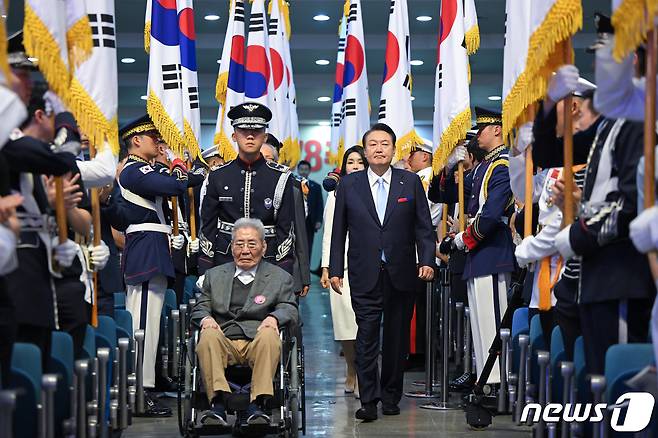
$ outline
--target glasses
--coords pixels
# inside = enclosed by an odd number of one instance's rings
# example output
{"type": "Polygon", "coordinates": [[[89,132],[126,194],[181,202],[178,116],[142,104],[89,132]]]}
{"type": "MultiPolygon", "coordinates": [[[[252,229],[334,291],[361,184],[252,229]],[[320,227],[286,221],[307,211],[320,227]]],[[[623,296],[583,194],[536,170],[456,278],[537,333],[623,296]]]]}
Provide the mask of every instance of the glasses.
{"type": "Polygon", "coordinates": [[[250,250],[254,250],[258,248],[259,244],[259,242],[255,241],[251,240],[253,241],[235,241],[233,242],[233,246],[237,248],[242,249],[246,248],[250,250]]]}

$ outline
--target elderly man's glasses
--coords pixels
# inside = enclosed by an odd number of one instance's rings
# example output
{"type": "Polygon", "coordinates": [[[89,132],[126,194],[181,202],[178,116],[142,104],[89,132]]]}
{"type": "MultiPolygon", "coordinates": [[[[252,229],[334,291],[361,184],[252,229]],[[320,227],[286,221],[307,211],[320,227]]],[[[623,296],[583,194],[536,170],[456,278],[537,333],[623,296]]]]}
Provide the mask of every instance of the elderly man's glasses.
{"type": "Polygon", "coordinates": [[[237,248],[243,249],[246,248],[250,250],[253,250],[258,248],[259,244],[259,242],[254,240],[247,241],[243,241],[239,240],[233,242],[233,246],[237,248]]]}

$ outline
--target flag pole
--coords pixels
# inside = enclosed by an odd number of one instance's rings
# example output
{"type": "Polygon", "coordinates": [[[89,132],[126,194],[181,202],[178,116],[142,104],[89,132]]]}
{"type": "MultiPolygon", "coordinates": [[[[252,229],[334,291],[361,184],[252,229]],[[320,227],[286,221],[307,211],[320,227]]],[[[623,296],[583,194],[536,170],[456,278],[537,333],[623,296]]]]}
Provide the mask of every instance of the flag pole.
{"type": "Polygon", "coordinates": [[[179,235],[179,228],[178,207],[178,198],[177,196],[171,196],[172,210],[173,233],[174,237],[179,235]]]}
{"type": "MultiPolygon", "coordinates": [[[[191,240],[196,240],[196,213],[194,193],[193,188],[189,186],[188,191],[189,206],[190,212],[189,222],[190,234],[191,240]]],[[[187,164],[190,169],[193,167],[191,162],[187,164]]]]}
{"type": "MultiPolygon", "coordinates": [[[[645,116],[644,123],[644,209],[652,207],[655,203],[655,148],[656,140],[655,133],[656,111],[656,78],[657,70],[656,63],[657,59],[658,41],[655,25],[647,33],[646,74],[645,116]]],[[[654,280],[658,280],[658,255],[656,251],[653,251],[648,254],[649,263],[654,280]]]]}
{"type": "Polygon", "coordinates": [[[463,161],[458,162],[458,203],[459,211],[458,209],[459,221],[459,231],[462,232],[466,229],[465,222],[464,189],[464,170],[463,161]]]}
{"type": "MultiPolygon", "coordinates": [[[[100,245],[101,237],[100,211],[99,194],[99,188],[91,188],[91,200],[93,228],[93,237],[92,241],[94,246],[100,245]]],[[[92,326],[97,327],[98,325],[98,308],[97,306],[99,282],[98,277],[98,271],[93,271],[93,281],[91,322],[92,326]]],[[[89,148],[90,158],[93,160],[96,155],[96,149],[92,142],[89,142],[89,148]]]]}
{"type": "MultiPolygon", "coordinates": [[[[532,227],[533,205],[533,192],[534,188],[533,181],[533,176],[534,166],[532,154],[532,145],[528,145],[525,150],[525,179],[524,212],[524,237],[532,236],[533,232],[532,227]]],[[[527,113],[527,119],[530,123],[534,120],[535,110],[535,105],[533,104],[526,109],[527,113]]]]}
{"type": "Polygon", "coordinates": [[[62,244],[66,242],[68,238],[68,228],[65,205],[64,204],[63,176],[57,176],[54,178],[55,186],[55,197],[56,219],[58,227],[58,235],[59,243],[62,244]]]}
{"type": "MultiPolygon", "coordinates": [[[[563,145],[564,157],[563,176],[565,184],[563,225],[567,226],[573,223],[574,219],[574,209],[573,186],[574,182],[573,175],[573,121],[571,109],[573,100],[570,94],[564,100],[564,128],[563,145]]],[[[564,41],[564,56],[565,64],[573,64],[573,50],[571,37],[564,41]]]]}

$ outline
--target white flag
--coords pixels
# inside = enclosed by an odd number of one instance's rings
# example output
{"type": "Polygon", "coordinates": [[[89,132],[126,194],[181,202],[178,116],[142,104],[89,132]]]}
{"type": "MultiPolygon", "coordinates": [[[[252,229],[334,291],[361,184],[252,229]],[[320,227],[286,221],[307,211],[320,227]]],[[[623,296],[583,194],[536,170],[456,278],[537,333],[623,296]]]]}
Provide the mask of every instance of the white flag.
{"type": "Polygon", "coordinates": [[[244,102],[244,75],[245,53],[245,12],[243,0],[233,0],[230,7],[228,23],[219,69],[216,87],[216,95],[219,105],[214,142],[225,161],[233,160],[237,155],[237,147],[232,140],[233,129],[226,115],[231,108],[244,102]]]}
{"type": "Polygon", "coordinates": [[[71,101],[69,108],[77,121],[82,132],[88,136],[90,143],[100,150],[106,147],[111,147],[115,156],[119,153],[117,108],[118,104],[117,64],[116,47],[116,26],[114,0],[86,0],[86,6],[89,22],[93,30],[93,49],[90,57],[75,69],[73,78],[71,82],[71,101]]]}
{"type": "Polygon", "coordinates": [[[341,113],[343,98],[344,60],[345,62],[345,45],[347,37],[347,16],[344,15],[341,19],[339,29],[339,38],[337,54],[335,79],[331,118],[331,132],[330,155],[330,161],[336,166],[340,166],[341,162],[338,159],[340,149],[344,150],[344,144],[341,144],[340,137],[340,129],[342,117],[341,113]]]}
{"type": "Polygon", "coordinates": [[[342,149],[339,145],[337,160],[341,162],[344,149],[361,143],[362,136],[370,127],[370,114],[368,90],[368,82],[365,53],[365,45],[362,18],[362,12],[360,0],[351,0],[349,13],[347,17],[347,31],[343,83],[343,99],[341,111],[341,125],[340,129],[342,149]]]}
{"type": "MultiPolygon", "coordinates": [[[[479,49],[480,43],[480,38],[477,14],[475,4],[475,0],[464,0],[464,22],[465,42],[468,54],[471,55],[475,53],[479,49]]],[[[526,1],[530,4],[530,0],[526,1]]]]}
{"type": "Polygon", "coordinates": [[[169,146],[178,156],[182,156],[186,149],[184,138],[184,125],[182,87],[181,54],[179,44],[179,33],[178,14],[175,4],[156,1],[152,3],[152,18],[149,63],[147,111],[158,131],[169,146]]]}
{"type": "Polygon", "coordinates": [[[289,12],[289,6],[285,2],[282,11],[283,17],[286,24],[285,28],[286,32],[284,43],[284,57],[288,79],[288,100],[289,110],[290,138],[284,141],[284,148],[288,149],[280,160],[287,163],[292,167],[296,165],[300,158],[301,152],[301,148],[299,138],[299,129],[296,96],[296,90],[294,80],[294,73],[291,59],[289,39],[290,39],[289,12]]]}
{"type": "Polygon", "coordinates": [[[145,22],[144,29],[144,44],[145,52],[148,53],[150,52],[151,26],[152,12],[152,0],[146,0],[145,22]]]}
{"type": "Polygon", "coordinates": [[[195,157],[200,154],[199,142],[201,126],[200,119],[200,103],[197,70],[194,18],[193,0],[178,0],[177,7],[179,19],[180,33],[179,42],[181,55],[182,93],[182,101],[184,125],[184,137],[185,145],[191,156],[195,157]]]}
{"type": "Polygon", "coordinates": [[[389,18],[387,43],[386,47],[384,75],[379,108],[379,121],[388,125],[392,128],[397,137],[396,152],[397,156],[401,157],[409,153],[414,145],[422,144],[423,140],[419,137],[414,128],[414,121],[411,97],[411,90],[412,82],[410,60],[410,39],[407,4],[406,0],[395,0],[392,4],[389,18]]]}
{"type": "Polygon", "coordinates": [[[464,40],[464,29],[462,0],[442,0],[441,7],[441,25],[439,38],[438,59],[436,70],[433,133],[434,152],[433,157],[433,168],[435,172],[439,171],[444,165],[447,158],[460,140],[464,139],[471,126],[471,116],[468,77],[468,57],[466,49],[462,44],[464,40]]]}
{"type": "Polygon", "coordinates": [[[285,59],[285,45],[287,41],[285,26],[285,21],[282,8],[283,0],[270,0],[269,43],[269,48],[271,71],[271,78],[273,89],[273,105],[272,111],[276,116],[276,125],[270,124],[269,131],[281,142],[282,146],[280,153],[286,160],[290,154],[291,145],[290,120],[289,85],[289,76],[285,59]]]}

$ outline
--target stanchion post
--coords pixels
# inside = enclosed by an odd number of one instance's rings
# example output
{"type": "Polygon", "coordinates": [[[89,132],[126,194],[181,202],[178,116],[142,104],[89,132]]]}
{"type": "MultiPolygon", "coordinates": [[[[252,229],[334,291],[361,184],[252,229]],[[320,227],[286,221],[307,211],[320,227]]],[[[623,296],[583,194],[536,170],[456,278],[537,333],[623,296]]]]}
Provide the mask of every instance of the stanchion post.
{"type": "Polygon", "coordinates": [[[108,403],[107,402],[107,389],[108,365],[110,354],[110,350],[107,348],[98,348],[97,353],[99,366],[98,373],[98,392],[99,396],[98,411],[98,418],[97,423],[99,428],[99,432],[98,434],[99,438],[107,438],[108,434],[108,424],[106,420],[106,415],[108,403]]]}
{"type": "MultiPolygon", "coordinates": [[[[604,376],[600,375],[592,375],[590,381],[594,404],[605,403],[605,398],[604,393],[606,389],[606,380],[604,376]]],[[[600,422],[592,424],[593,430],[592,438],[605,438],[607,434],[608,417],[606,414],[605,408],[603,411],[604,419],[600,422]]]]}
{"type": "Polygon", "coordinates": [[[42,377],[42,407],[44,414],[43,416],[44,420],[43,429],[45,438],[55,438],[55,417],[54,413],[55,407],[54,395],[57,385],[57,376],[53,374],[44,374],[42,377]]]}
{"type": "Polygon", "coordinates": [[[16,395],[14,391],[6,390],[2,390],[0,393],[0,436],[7,437],[11,437],[13,434],[13,417],[16,401],[16,395]]]}
{"type": "MultiPolygon", "coordinates": [[[[548,383],[548,376],[550,357],[549,351],[537,351],[537,360],[539,367],[539,396],[538,394],[539,404],[543,407],[545,407],[547,403],[548,383]]],[[[542,416],[539,421],[535,426],[535,432],[534,436],[537,438],[542,438],[545,436],[546,428],[546,424],[542,416]]]]}
{"type": "Polygon", "coordinates": [[[119,362],[119,374],[118,397],[118,425],[119,429],[126,429],[128,426],[128,352],[130,340],[127,338],[118,338],[119,362]]]}
{"type": "MultiPolygon", "coordinates": [[[[574,400],[573,394],[574,387],[573,383],[574,363],[565,361],[560,363],[560,369],[563,381],[563,405],[569,409],[568,415],[572,415],[573,406],[572,404],[574,400]]],[[[570,423],[565,421],[563,415],[561,422],[561,438],[568,438],[570,435],[570,423]]]]}
{"type": "Polygon", "coordinates": [[[76,360],[74,369],[75,369],[74,383],[75,381],[74,392],[76,410],[71,414],[75,415],[75,436],[78,438],[86,438],[87,411],[86,398],[86,379],[89,364],[87,360],[76,360]]]}
{"type": "Polygon", "coordinates": [[[137,358],[135,374],[136,374],[136,399],[135,410],[137,414],[143,414],[145,409],[143,373],[144,351],[145,334],[143,330],[137,330],[134,335],[137,346],[137,358]]]}
{"type": "Polygon", "coordinates": [[[433,295],[435,294],[432,282],[428,282],[426,286],[426,338],[425,367],[425,388],[421,391],[410,391],[405,393],[405,396],[413,398],[432,398],[436,397],[433,391],[433,382],[434,378],[433,373],[433,361],[435,352],[434,345],[434,331],[432,330],[434,317],[433,295]]]}
{"type": "Polygon", "coordinates": [[[455,365],[459,367],[463,364],[464,347],[464,334],[463,336],[464,321],[463,317],[464,313],[464,302],[458,302],[455,304],[456,320],[455,326],[456,338],[456,348],[455,365]]]}
{"type": "Polygon", "coordinates": [[[500,389],[498,393],[498,413],[506,413],[508,406],[508,361],[507,363],[509,345],[511,333],[510,329],[504,328],[500,330],[500,336],[502,344],[502,348],[500,358],[500,377],[501,375],[500,389]]]}
{"type": "Polygon", "coordinates": [[[529,335],[523,334],[519,336],[518,341],[520,353],[519,355],[518,378],[517,400],[515,409],[516,415],[517,425],[521,425],[521,416],[525,406],[526,386],[527,357],[528,353],[529,335]]]}

